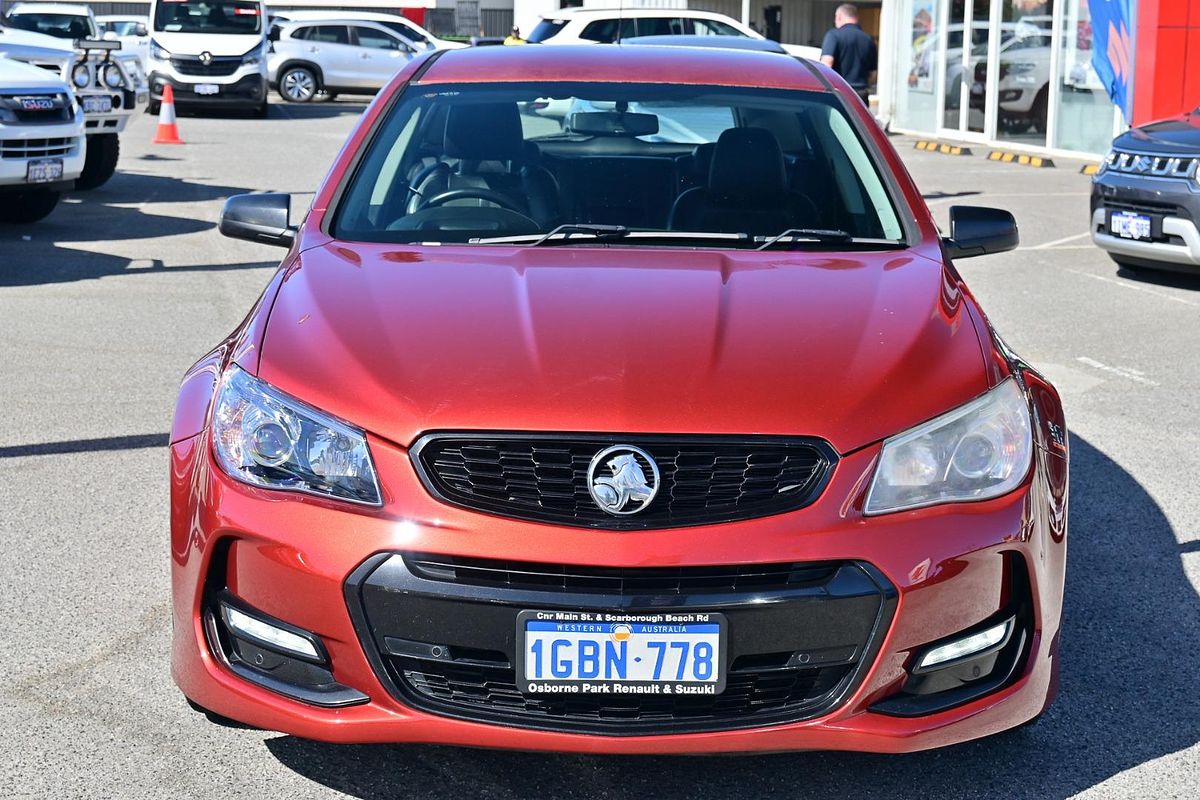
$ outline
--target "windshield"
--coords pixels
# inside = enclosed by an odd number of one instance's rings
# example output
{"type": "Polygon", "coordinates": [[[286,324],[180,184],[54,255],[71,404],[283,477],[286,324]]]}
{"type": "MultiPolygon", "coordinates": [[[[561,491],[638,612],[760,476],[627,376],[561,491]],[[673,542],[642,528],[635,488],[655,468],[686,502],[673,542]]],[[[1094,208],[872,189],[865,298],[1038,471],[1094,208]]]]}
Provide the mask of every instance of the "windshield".
{"type": "Polygon", "coordinates": [[[536,236],[563,226],[616,226],[639,239],[660,231],[665,245],[751,247],[791,229],[837,233],[822,244],[838,248],[855,239],[891,245],[904,239],[898,215],[871,155],[833,94],[705,86],[557,82],[436,85],[410,87],[382,121],[335,214],[335,236],[349,240],[399,242],[462,242],[508,236],[536,236]]]}
{"type": "Polygon", "coordinates": [[[96,38],[97,34],[89,17],[83,15],[35,12],[18,14],[8,17],[7,22],[11,27],[52,36],[58,38],[74,40],[81,39],[96,38]]]}
{"type": "Polygon", "coordinates": [[[261,4],[255,0],[160,0],[156,7],[154,19],[154,30],[167,32],[221,34],[255,34],[261,32],[261,4]]]}

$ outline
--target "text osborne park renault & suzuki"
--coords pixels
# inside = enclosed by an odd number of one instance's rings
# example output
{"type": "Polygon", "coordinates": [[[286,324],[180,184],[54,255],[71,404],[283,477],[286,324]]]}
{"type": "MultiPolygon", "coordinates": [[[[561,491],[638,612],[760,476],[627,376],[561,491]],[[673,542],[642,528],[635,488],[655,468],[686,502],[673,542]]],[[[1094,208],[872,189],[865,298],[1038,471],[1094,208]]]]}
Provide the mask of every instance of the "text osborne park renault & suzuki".
{"type": "Polygon", "coordinates": [[[1017,228],[1007,211],[956,206],[944,239],[897,154],[851,89],[829,69],[788,55],[739,49],[640,46],[477,48],[418,55],[367,109],[299,224],[292,225],[286,194],[242,195],[228,199],[220,223],[224,234],[289,248],[278,272],[244,323],[185,374],[171,435],[174,680],[197,708],[263,728],[335,742],[419,742],[597,753],[684,753],[808,749],[915,751],[993,734],[1038,718],[1055,695],[1067,530],[1067,438],[1056,390],[1001,342],[953,266],[956,259],[1015,248],[1017,228]],[[528,112],[563,98],[574,111],[558,120],[528,112]]]}

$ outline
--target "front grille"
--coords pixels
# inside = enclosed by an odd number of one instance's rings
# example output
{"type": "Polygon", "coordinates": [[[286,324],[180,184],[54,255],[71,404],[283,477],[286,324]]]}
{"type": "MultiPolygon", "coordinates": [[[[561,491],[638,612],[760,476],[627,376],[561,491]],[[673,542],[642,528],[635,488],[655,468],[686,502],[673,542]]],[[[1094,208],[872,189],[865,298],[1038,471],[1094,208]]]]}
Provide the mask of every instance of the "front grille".
{"type": "Polygon", "coordinates": [[[236,72],[242,61],[241,57],[213,57],[210,63],[206,65],[197,58],[172,57],[171,62],[174,68],[181,74],[192,76],[211,77],[229,76],[236,72]]]}
{"type": "Polygon", "coordinates": [[[18,122],[30,124],[59,124],[73,120],[73,102],[69,96],[64,94],[43,95],[39,94],[13,94],[11,95],[0,95],[0,107],[12,113],[18,122]],[[25,101],[47,103],[51,107],[35,109],[22,107],[25,101]]]}
{"type": "Polygon", "coordinates": [[[799,722],[825,714],[847,701],[874,662],[898,601],[895,589],[874,566],[853,561],[664,568],[571,566],[408,553],[384,553],[373,556],[352,573],[345,583],[346,603],[368,660],[393,698],[410,707],[454,718],[539,729],[626,736],[725,730],[799,722]],[[727,624],[725,690],[717,695],[523,693],[517,682],[518,622],[523,609],[590,610],[638,614],[662,612],[721,612],[727,624]]]}
{"type": "Polygon", "coordinates": [[[1124,174],[1144,175],[1173,178],[1189,178],[1197,175],[1197,168],[1200,163],[1200,158],[1149,155],[1117,151],[1113,151],[1106,160],[1106,169],[1124,174]]]}
{"type": "Polygon", "coordinates": [[[1148,215],[1187,216],[1186,211],[1181,210],[1179,206],[1174,204],[1147,200],[1132,200],[1105,198],[1102,201],[1104,207],[1113,210],[1148,215]]]}
{"type": "Polygon", "coordinates": [[[9,159],[21,159],[43,157],[60,157],[69,154],[75,146],[77,140],[73,138],[48,138],[44,139],[10,139],[0,140],[0,158],[9,159]]]}
{"type": "Polygon", "coordinates": [[[604,723],[683,726],[696,722],[719,726],[727,720],[743,726],[758,717],[784,713],[795,715],[823,706],[825,700],[850,674],[853,664],[813,668],[738,669],[736,663],[728,675],[725,690],[719,695],[698,696],[610,695],[522,695],[514,681],[514,671],[509,665],[469,664],[420,660],[414,658],[388,657],[389,670],[413,692],[439,702],[519,716],[531,721],[568,720],[576,724],[596,726],[604,723]]]}
{"type": "MultiPolygon", "coordinates": [[[[576,526],[613,529],[642,529],[707,524],[779,514],[806,506],[819,495],[837,458],[833,449],[820,440],[804,438],[691,436],[593,436],[573,434],[445,434],[425,436],[412,450],[422,480],[433,495],[458,506],[508,517],[576,526]],[[657,495],[637,514],[616,517],[602,510],[590,496],[588,473],[592,458],[607,447],[619,444],[640,448],[652,456],[661,474],[657,495]]],[[[639,463],[649,475],[648,465],[639,463]]]]}
{"type": "Polygon", "coordinates": [[[618,594],[692,595],[702,593],[770,591],[827,581],[839,567],[838,563],[783,563],[723,566],[626,569],[533,563],[421,554],[409,554],[404,557],[405,563],[414,574],[426,579],[474,586],[529,590],[546,590],[598,594],[618,594]]]}

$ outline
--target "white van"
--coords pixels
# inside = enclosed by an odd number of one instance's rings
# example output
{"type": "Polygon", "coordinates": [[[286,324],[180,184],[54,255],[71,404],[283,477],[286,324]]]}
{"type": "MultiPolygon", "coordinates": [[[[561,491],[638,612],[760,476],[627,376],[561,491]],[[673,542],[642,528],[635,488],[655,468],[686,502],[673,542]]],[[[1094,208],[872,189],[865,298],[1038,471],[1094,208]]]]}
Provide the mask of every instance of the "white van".
{"type": "Polygon", "coordinates": [[[261,0],[152,0],[150,11],[149,79],[151,90],[150,112],[156,113],[167,85],[172,86],[175,99],[180,106],[199,106],[251,109],[257,116],[267,116],[267,39],[266,10],[261,0]]]}

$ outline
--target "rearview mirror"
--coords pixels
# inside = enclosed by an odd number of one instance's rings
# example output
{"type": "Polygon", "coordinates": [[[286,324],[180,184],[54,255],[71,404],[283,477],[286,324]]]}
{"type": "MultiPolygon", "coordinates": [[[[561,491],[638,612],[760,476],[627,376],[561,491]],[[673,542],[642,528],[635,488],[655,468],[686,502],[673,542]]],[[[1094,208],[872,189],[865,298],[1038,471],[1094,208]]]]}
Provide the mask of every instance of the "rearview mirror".
{"type": "Polygon", "coordinates": [[[659,120],[656,114],[622,112],[596,111],[594,112],[576,112],[571,114],[569,128],[574,133],[596,136],[620,136],[635,137],[651,135],[659,133],[659,120]]]}
{"type": "Polygon", "coordinates": [[[290,225],[290,195],[282,193],[238,194],[227,199],[219,219],[219,229],[222,234],[229,237],[289,248],[294,241],[297,229],[290,225]]]}
{"type": "Polygon", "coordinates": [[[1010,212],[1002,209],[972,206],[952,206],[949,211],[950,223],[950,236],[944,239],[944,245],[950,258],[955,259],[1005,252],[1015,249],[1019,244],[1019,232],[1014,218],[1010,212]]]}

